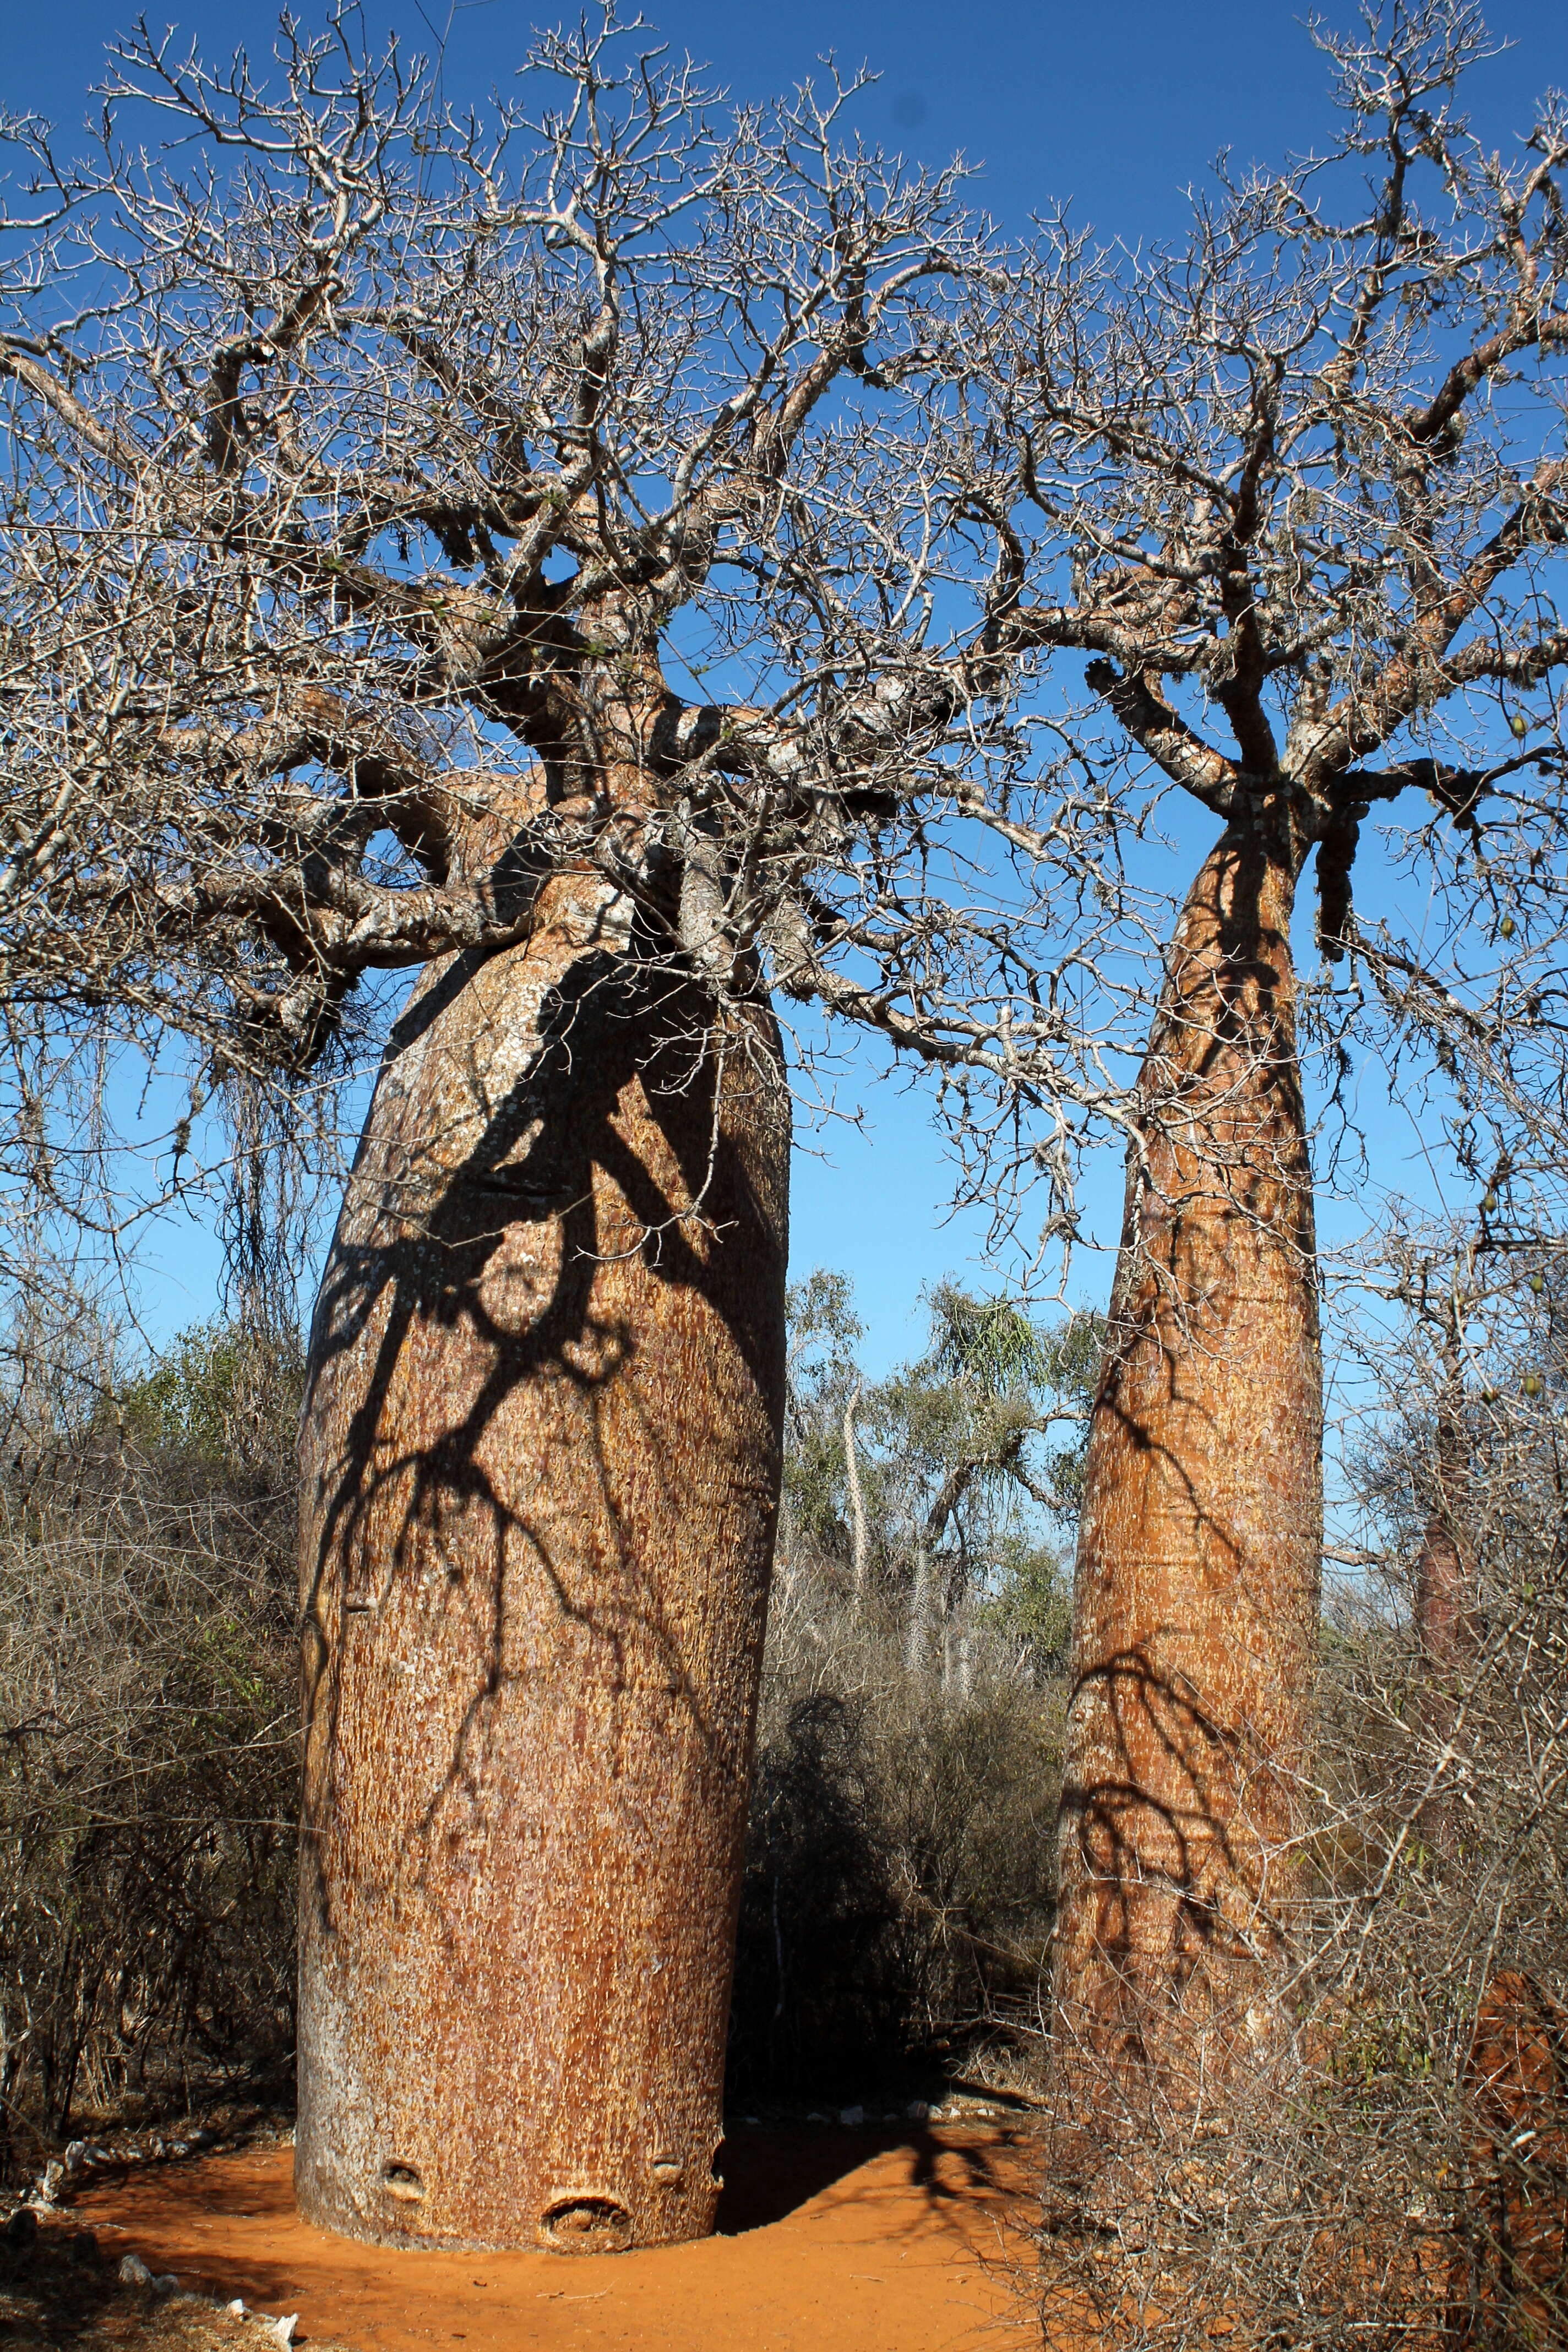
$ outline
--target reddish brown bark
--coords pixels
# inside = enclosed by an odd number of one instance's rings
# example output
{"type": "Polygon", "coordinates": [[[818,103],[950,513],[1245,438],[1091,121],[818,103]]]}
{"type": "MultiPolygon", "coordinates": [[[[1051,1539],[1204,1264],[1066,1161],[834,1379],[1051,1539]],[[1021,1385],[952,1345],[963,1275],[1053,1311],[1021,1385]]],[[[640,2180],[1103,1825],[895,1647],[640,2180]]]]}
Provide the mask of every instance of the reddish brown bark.
{"type": "Polygon", "coordinates": [[[1477,1622],[1474,1602],[1474,1565],[1463,1535],[1468,1477],[1465,1435],[1459,1411],[1463,1393],[1457,1335],[1445,1351],[1447,1379],[1438,1401],[1431,1503],[1415,1564],[1414,1622],[1425,1678],[1412,1716],[1427,1735],[1418,1759],[1422,1772],[1437,1771],[1437,1780],[1419,1806],[1414,1823],[1426,1845],[1452,1863],[1459,1859],[1464,1843],[1465,1811],[1456,1798],[1454,1758],[1446,1753],[1458,1723],[1463,1669],[1477,1654],[1477,1622]]]}
{"type": "Polygon", "coordinates": [[[1438,1507],[1428,1517],[1415,1566],[1415,1618],[1417,1637],[1425,1663],[1433,1671],[1450,1670],[1465,1655],[1465,1564],[1447,1511],[1438,1507]]]}
{"type": "Polygon", "coordinates": [[[1457,1338],[1446,1350],[1445,1381],[1437,1409],[1431,1500],[1415,1569],[1414,1620],[1424,1663],[1434,1675],[1452,1674],[1475,1649],[1475,1622],[1471,1603],[1473,1577],[1460,1536],[1467,1494],[1467,1445],[1460,1413],[1463,1392],[1457,1338]]]}
{"type": "Polygon", "coordinates": [[[389,1045],[317,1310],[302,1444],[306,1738],[297,2190],[309,2219],[378,2242],[606,2249],[700,2236],[713,2224],[721,2079],[750,1753],[776,1506],[783,1393],[787,1111],[776,1034],[763,1007],[717,1034],[700,992],[665,971],[641,983],[622,908],[595,877],[566,874],[547,884],[531,943],[477,966],[449,958],[426,971],[389,1045]]]}
{"type": "Polygon", "coordinates": [[[1140,1146],[1130,1156],[1127,1209],[1108,1349],[1091,1424],[1075,1603],[1073,1678],[1061,1825],[1056,1992],[1065,2065],[1074,2052],[1181,2097],[1196,2069],[1211,2079],[1269,2033],[1268,1964],[1280,1948],[1298,1772],[1307,1738],[1321,1546],[1321,1388],[1310,1164],[1294,1036],[1294,984],[1289,939],[1295,861],[1233,830],[1206,860],[1179,920],[1141,1082],[1140,1146]]]}
{"type": "Polygon", "coordinates": [[[1471,2114],[1460,2242],[1453,2277],[1459,2341],[1470,2346],[1533,2347],[1563,2343],[1568,2327],[1568,2016],[1527,1974],[1509,1969],[1497,1972],[1483,1994],[1462,2078],[1471,2114]]]}

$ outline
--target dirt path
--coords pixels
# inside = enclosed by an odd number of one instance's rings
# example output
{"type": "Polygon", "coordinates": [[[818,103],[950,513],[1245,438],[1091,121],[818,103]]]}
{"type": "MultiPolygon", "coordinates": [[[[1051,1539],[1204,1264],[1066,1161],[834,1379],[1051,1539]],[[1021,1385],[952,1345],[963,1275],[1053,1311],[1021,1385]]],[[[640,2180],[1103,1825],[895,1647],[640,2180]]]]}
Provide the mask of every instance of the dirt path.
{"type": "Polygon", "coordinates": [[[272,2148],[212,2157],[81,2193],[76,2208],[114,2259],[129,2249],[188,2285],[240,2297],[274,2314],[299,2311],[301,2337],[337,2338],[364,2352],[424,2352],[458,2345],[476,2352],[1012,2352],[1026,2342],[1008,2272],[1028,2253],[1008,2215],[1026,2221],[1031,2142],[1018,2127],[739,2129],[726,2144],[719,2235],[700,2244],[614,2256],[412,2253],[372,2248],[305,2226],[293,2210],[290,2151],[272,2148]]]}

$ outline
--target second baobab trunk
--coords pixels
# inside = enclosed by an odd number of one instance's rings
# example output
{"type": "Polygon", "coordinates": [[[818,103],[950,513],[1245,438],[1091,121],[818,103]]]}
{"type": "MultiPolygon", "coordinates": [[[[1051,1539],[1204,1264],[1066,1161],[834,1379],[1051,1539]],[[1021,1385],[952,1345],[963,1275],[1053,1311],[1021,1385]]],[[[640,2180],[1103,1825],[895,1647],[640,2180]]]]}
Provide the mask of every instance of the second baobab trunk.
{"type": "Polygon", "coordinates": [[[309,2219],[384,2242],[608,2251],[702,2235],[714,2222],[723,2059],[752,1729],[777,1496],[783,1389],[787,1110],[776,1034],[763,1003],[721,1019],[694,982],[643,961],[629,909],[596,877],[565,874],[546,884],[531,940],[475,966],[460,957],[431,966],[395,1030],[349,1191],[315,1318],[303,1450],[307,1727],[297,2189],[309,2219]]]}
{"type": "Polygon", "coordinates": [[[1263,831],[1231,828],[1205,864],[1179,920],[1141,1084],[1142,1106],[1107,1351],[1089,1444],[1076,1595],[1071,1700],[1062,1815],[1056,2007],[1067,2065],[1078,2056],[1166,2101],[1184,2099],[1269,2037],[1273,1969],[1282,1948],[1312,1676],[1321,1555],[1321,1390],[1310,1168],[1296,1051],[1289,929],[1296,861],[1263,831]]]}

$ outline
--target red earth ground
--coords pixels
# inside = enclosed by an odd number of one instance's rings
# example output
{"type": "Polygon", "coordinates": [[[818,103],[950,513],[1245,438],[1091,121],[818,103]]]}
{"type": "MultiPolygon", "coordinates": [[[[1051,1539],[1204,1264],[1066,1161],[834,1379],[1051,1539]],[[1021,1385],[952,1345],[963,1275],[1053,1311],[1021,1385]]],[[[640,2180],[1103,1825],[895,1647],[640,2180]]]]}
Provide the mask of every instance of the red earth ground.
{"type": "Polygon", "coordinates": [[[290,2149],[269,2147],[212,2156],[79,2192],[74,2204],[112,2260],[131,2251],[189,2287],[299,2318],[300,2339],[332,2340],[364,2352],[1009,2352],[1039,2336],[1020,2299],[1032,2254],[1026,2236],[1038,2158],[1026,2126],[737,2128],[724,2147],[726,2184],[716,2236],[698,2243],[627,2254],[572,2257],[541,2252],[478,2254],[387,2251],[334,2236],[301,2222],[293,2205],[290,2149]]]}

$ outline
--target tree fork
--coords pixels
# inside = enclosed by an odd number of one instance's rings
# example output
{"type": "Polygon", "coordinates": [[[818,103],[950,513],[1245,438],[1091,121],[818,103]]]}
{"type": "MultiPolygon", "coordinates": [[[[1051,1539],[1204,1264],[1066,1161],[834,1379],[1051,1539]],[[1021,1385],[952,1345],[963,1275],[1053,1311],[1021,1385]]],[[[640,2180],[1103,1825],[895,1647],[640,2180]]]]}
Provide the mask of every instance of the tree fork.
{"type": "Polygon", "coordinates": [[[345,1201],[315,1318],[302,1438],[305,1768],[296,2189],[307,2219],[378,2242],[602,2251],[696,2238],[713,2227],[723,2061],[751,1752],[781,1465],[788,1113],[779,1039],[763,1003],[720,1023],[695,984],[638,964],[633,924],[607,885],[571,873],[547,882],[531,942],[487,960],[451,957],[428,967],[393,1034],[345,1201]]]}
{"type": "Polygon", "coordinates": [[[1178,2104],[1270,2036],[1269,1965],[1280,1954],[1313,1666],[1321,1539],[1321,1382],[1310,1160],[1296,1050],[1289,924],[1300,851],[1233,824],[1203,866],[1178,923],[1142,1074],[1139,1139],[1130,1154],[1126,1213],[1108,1345],[1091,1423],[1075,1597],[1071,1700],[1059,1837],[1060,1905],[1055,1966],[1058,2027],[1068,2075],[1081,2059],[1178,2104]]]}

